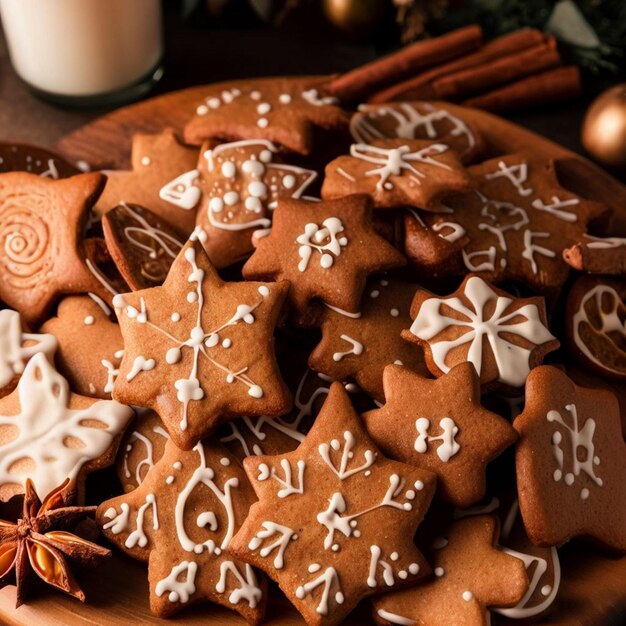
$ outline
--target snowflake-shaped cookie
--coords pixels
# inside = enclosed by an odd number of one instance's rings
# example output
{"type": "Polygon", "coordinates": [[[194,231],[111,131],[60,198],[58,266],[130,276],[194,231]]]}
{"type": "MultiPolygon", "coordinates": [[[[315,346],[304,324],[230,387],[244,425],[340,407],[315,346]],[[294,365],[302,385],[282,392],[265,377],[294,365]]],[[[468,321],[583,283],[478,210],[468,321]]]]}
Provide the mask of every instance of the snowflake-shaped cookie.
{"type": "Polygon", "coordinates": [[[266,598],[266,586],[250,566],[234,559],[228,552],[229,542],[245,518],[254,499],[254,494],[243,470],[237,460],[218,444],[199,443],[190,451],[181,451],[171,441],[166,444],[163,456],[148,472],[140,486],[132,492],[104,502],[98,508],[97,521],[106,537],[130,556],[148,562],[151,611],[165,618],[193,604],[208,601],[215,602],[238,612],[253,624],[258,623],[263,615],[266,598]]]}
{"type": "Polygon", "coordinates": [[[522,387],[530,370],[541,362],[545,354],[557,348],[560,342],[548,331],[544,298],[514,298],[505,292],[495,288],[478,276],[469,275],[457,290],[449,296],[442,298],[437,297],[424,290],[418,291],[412,303],[411,316],[414,320],[409,330],[402,331],[404,338],[422,346],[426,352],[427,364],[432,373],[438,376],[449,371],[455,364],[466,361],[473,363],[479,375],[483,390],[500,386],[515,388],[522,387]]]}
{"type": "Polygon", "coordinates": [[[285,283],[270,284],[222,282],[199,243],[193,236],[174,262],[163,286],[118,296],[114,300],[126,348],[112,395],[131,404],[153,408],[158,412],[171,436],[180,448],[189,449],[216,427],[219,422],[239,416],[282,415],[290,409],[289,394],[279,375],[273,351],[273,329],[288,287],[285,283]]]}
{"type": "Polygon", "coordinates": [[[279,584],[310,625],[338,624],[363,597],[415,582],[427,572],[427,565],[413,542],[414,532],[430,502],[435,486],[432,474],[385,458],[380,454],[363,429],[342,385],[334,382],[327,399],[310,432],[296,451],[279,456],[252,457],[245,460],[244,465],[259,499],[229,546],[232,554],[264,570],[279,584]]]}

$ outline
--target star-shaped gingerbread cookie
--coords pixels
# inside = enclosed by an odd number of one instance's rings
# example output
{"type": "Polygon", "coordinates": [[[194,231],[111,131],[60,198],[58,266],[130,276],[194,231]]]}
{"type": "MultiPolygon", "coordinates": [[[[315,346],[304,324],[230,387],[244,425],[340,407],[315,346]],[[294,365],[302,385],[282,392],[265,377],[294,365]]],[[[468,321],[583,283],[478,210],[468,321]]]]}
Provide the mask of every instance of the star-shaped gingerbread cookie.
{"type": "Polygon", "coordinates": [[[257,239],[256,250],[243,268],[243,275],[248,280],[290,280],[289,298],[297,314],[304,316],[312,298],[319,298],[326,304],[353,313],[358,313],[361,298],[368,275],[404,265],[405,259],[393,246],[377,234],[372,224],[371,200],[366,195],[351,195],[340,199],[322,202],[287,199],[279,199],[270,233],[257,239]]]}
{"type": "Polygon", "coordinates": [[[560,545],[574,537],[591,538],[611,549],[626,552],[626,445],[622,436],[619,403],[610,391],[578,387],[557,367],[541,366],[529,374],[526,386],[526,403],[523,413],[514,420],[514,426],[520,436],[516,452],[516,467],[520,509],[526,530],[531,540],[538,545],[560,545]]]}
{"type": "MultiPolygon", "coordinates": [[[[431,275],[462,275],[468,272],[478,273],[486,280],[497,283],[507,279],[517,281],[540,293],[553,294],[564,284],[570,270],[562,256],[562,250],[576,243],[585,234],[588,223],[606,213],[606,208],[597,203],[586,200],[561,187],[558,182],[553,163],[523,154],[515,154],[490,160],[469,169],[477,188],[467,193],[451,196],[445,202],[446,212],[436,214],[422,212],[420,217],[424,224],[446,241],[453,243],[465,237],[467,241],[460,251],[450,247],[441,258],[432,254],[432,247],[419,254],[415,262],[424,266],[431,275]]],[[[411,235],[419,239],[410,244],[419,251],[421,230],[414,230],[411,235]]],[[[409,214],[405,219],[409,222],[416,219],[409,214]]]]}
{"type": "Polygon", "coordinates": [[[235,140],[242,139],[267,139],[292,151],[307,155],[312,151],[314,127],[331,130],[347,127],[349,114],[341,109],[337,100],[324,94],[323,89],[326,78],[303,77],[299,78],[269,78],[227,82],[214,84],[202,103],[197,107],[195,116],[186,125],[184,133],[185,140],[192,144],[199,145],[207,139],[235,140]]]}
{"type": "Polygon", "coordinates": [[[84,174],[61,180],[54,180],[24,172],[0,174],[0,292],[0,300],[18,311],[31,326],[41,321],[61,294],[91,292],[105,298],[110,295],[86,264],[82,238],[88,211],[102,189],[105,181],[104,175],[94,173],[84,174]]]}
{"type": "Polygon", "coordinates": [[[198,150],[181,144],[172,130],[167,129],[157,134],[135,134],[132,141],[131,170],[107,170],[107,184],[96,205],[96,211],[101,215],[122,203],[139,205],[147,208],[187,236],[193,231],[195,225],[196,211],[202,193],[197,185],[198,173],[197,167],[198,150]]]}
{"type": "Polygon", "coordinates": [[[493,287],[479,276],[469,275],[455,292],[446,297],[440,298],[425,290],[416,292],[411,308],[412,326],[401,334],[404,338],[421,346],[425,352],[427,366],[436,377],[448,372],[456,364],[467,361],[473,363],[479,375],[483,392],[497,388],[514,389],[522,387],[531,369],[542,362],[545,355],[559,347],[559,342],[548,330],[545,303],[542,297],[516,298],[504,291],[493,287]]]}
{"type": "Polygon", "coordinates": [[[377,209],[394,209],[407,206],[419,207],[428,210],[439,210],[436,201],[446,194],[469,191],[471,187],[471,180],[454,151],[444,144],[421,140],[395,139],[380,139],[367,143],[353,144],[350,148],[350,155],[337,158],[326,166],[322,197],[326,199],[332,199],[355,193],[365,193],[371,196],[377,209]]]}
{"type": "Polygon", "coordinates": [[[197,216],[197,224],[207,233],[203,244],[213,264],[218,268],[226,267],[249,256],[253,249],[252,234],[255,230],[270,228],[272,220],[272,213],[279,195],[298,199],[317,176],[315,171],[281,163],[276,146],[267,140],[244,140],[220,145],[212,149],[202,149],[198,167],[203,198],[197,216]]]}
{"type": "Polygon", "coordinates": [[[492,516],[483,515],[455,521],[435,544],[436,548],[429,556],[435,575],[432,580],[415,588],[385,595],[374,599],[373,615],[377,624],[386,625],[391,624],[441,626],[487,626],[490,622],[489,607],[513,607],[520,601],[528,589],[529,584],[523,561],[496,548],[499,532],[497,520],[492,516]]]}
{"type": "Polygon", "coordinates": [[[391,365],[385,368],[384,379],[386,404],[382,408],[365,413],[363,417],[368,432],[379,447],[393,458],[435,473],[438,479],[438,495],[458,507],[465,508],[481,500],[486,493],[486,466],[516,440],[516,433],[506,420],[483,408],[480,403],[480,381],[473,365],[467,362],[458,364],[447,373],[435,380],[420,376],[401,366],[391,365]]]}
{"type": "Polygon", "coordinates": [[[334,382],[327,399],[310,432],[295,451],[278,456],[250,457],[243,462],[259,500],[230,544],[231,553],[267,572],[279,585],[310,625],[338,625],[363,597],[413,583],[428,573],[428,566],[413,542],[413,536],[435,491],[435,477],[430,473],[386,458],[379,453],[361,424],[342,385],[334,382]]]}
{"type": "Polygon", "coordinates": [[[254,499],[254,493],[239,462],[218,444],[200,442],[190,451],[181,451],[170,441],[166,445],[163,457],[152,467],[139,487],[131,492],[104,502],[99,506],[96,518],[105,536],[122,550],[134,558],[148,562],[151,611],[160,617],[167,617],[197,603],[211,601],[237,611],[251,624],[260,623],[266,602],[266,584],[260,580],[250,566],[233,559],[228,550],[231,539],[245,518],[254,499]]]}
{"type": "Polygon", "coordinates": [[[190,449],[202,438],[211,433],[220,422],[240,416],[281,415],[290,409],[289,393],[279,374],[273,347],[273,330],[288,288],[285,282],[272,284],[223,282],[218,276],[200,243],[193,236],[174,262],[163,286],[117,296],[114,300],[124,340],[124,354],[112,396],[125,403],[152,408],[159,413],[175,443],[183,449],[190,449]]]}
{"type": "Polygon", "coordinates": [[[383,384],[383,371],[388,364],[401,364],[418,373],[427,374],[423,354],[401,338],[401,332],[411,321],[409,313],[412,299],[417,287],[396,277],[370,279],[364,293],[360,313],[354,314],[323,307],[321,323],[322,338],[309,357],[309,367],[335,380],[356,382],[359,387],[378,401],[384,401],[383,384]]]}

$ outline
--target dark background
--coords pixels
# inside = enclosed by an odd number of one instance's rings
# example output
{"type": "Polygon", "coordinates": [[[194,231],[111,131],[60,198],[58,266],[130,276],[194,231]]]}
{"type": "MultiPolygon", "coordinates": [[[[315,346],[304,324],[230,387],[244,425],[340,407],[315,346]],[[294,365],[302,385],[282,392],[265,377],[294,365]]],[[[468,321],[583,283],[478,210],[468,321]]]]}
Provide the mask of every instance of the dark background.
{"type": "MultiPolygon", "coordinates": [[[[168,4],[165,15],[165,73],[152,95],[191,86],[225,79],[269,75],[342,73],[389,50],[390,41],[378,37],[376,44],[351,41],[331,28],[319,12],[307,9],[295,11],[278,28],[263,24],[246,11],[236,10],[219,19],[212,19],[202,10],[196,10],[190,18],[182,21],[178,5],[168,4]]],[[[69,110],[44,103],[33,96],[12,70],[3,37],[0,33],[0,140],[29,142],[47,146],[53,145],[60,137],[107,111],[103,110],[69,110]]],[[[578,152],[584,153],[580,140],[580,128],[585,110],[598,88],[595,84],[592,89],[588,88],[577,101],[531,111],[512,113],[506,117],[578,152]]]]}

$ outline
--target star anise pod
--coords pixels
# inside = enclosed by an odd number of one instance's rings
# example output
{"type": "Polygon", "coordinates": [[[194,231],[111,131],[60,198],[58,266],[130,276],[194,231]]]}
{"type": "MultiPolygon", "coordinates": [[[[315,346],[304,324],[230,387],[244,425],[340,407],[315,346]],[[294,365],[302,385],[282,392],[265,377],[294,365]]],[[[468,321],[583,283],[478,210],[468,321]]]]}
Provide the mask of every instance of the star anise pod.
{"type": "Polygon", "coordinates": [[[78,522],[94,513],[97,507],[77,506],[65,506],[64,492],[68,481],[47,494],[42,503],[37,495],[33,484],[30,479],[26,482],[22,517],[16,523],[0,520],[0,580],[4,582],[13,572],[17,589],[17,607],[23,604],[33,572],[47,584],[57,588],[83,601],[86,597],[71,573],[70,563],[92,566],[112,554],[109,550],[67,531],[78,522]]]}

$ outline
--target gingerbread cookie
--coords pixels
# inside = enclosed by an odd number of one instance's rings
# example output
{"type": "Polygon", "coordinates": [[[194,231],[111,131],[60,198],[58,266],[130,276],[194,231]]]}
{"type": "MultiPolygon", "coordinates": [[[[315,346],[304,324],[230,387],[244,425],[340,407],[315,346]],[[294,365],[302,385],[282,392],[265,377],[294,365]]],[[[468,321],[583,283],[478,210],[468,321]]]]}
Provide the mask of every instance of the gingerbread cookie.
{"type": "Polygon", "coordinates": [[[384,401],[383,384],[383,370],[391,363],[401,364],[413,371],[427,374],[422,353],[402,339],[401,332],[412,321],[409,314],[412,298],[418,287],[395,278],[379,278],[368,281],[360,312],[356,314],[324,307],[320,322],[322,338],[309,357],[309,367],[335,380],[356,382],[359,387],[378,401],[384,401]]]}
{"type": "Polygon", "coordinates": [[[349,155],[337,158],[326,166],[322,197],[326,199],[332,199],[355,193],[365,193],[371,196],[377,209],[396,209],[407,205],[429,210],[438,210],[437,201],[445,194],[468,191],[471,187],[471,180],[454,151],[444,144],[421,140],[395,139],[380,139],[365,143],[352,144],[349,155]]]}
{"type": "Polygon", "coordinates": [[[190,235],[195,225],[196,209],[201,197],[201,192],[197,184],[198,180],[197,162],[198,158],[198,150],[181,144],[172,130],[167,129],[158,134],[135,134],[132,139],[131,170],[127,171],[107,170],[107,184],[96,205],[96,211],[101,215],[122,203],[139,205],[147,208],[186,236],[190,235]]]}
{"type": "Polygon", "coordinates": [[[588,537],[616,551],[626,552],[626,544],[626,448],[621,429],[620,412],[617,399],[610,391],[578,387],[557,367],[541,366],[530,373],[526,385],[526,404],[523,412],[513,423],[520,436],[516,453],[516,468],[520,509],[528,535],[534,544],[547,546],[560,545],[574,537],[588,537]]]}
{"type": "Polygon", "coordinates": [[[426,364],[436,377],[446,373],[456,364],[466,361],[473,363],[479,375],[483,392],[497,388],[509,389],[522,387],[531,369],[541,363],[546,354],[558,348],[560,342],[548,331],[545,304],[542,297],[516,298],[501,290],[494,287],[476,275],[469,275],[455,292],[444,298],[439,298],[424,290],[416,292],[411,308],[411,316],[414,320],[409,330],[403,331],[402,337],[423,347],[426,355],[426,364]]]}
{"type": "Polygon", "coordinates": [[[512,607],[522,600],[529,586],[523,561],[495,547],[498,540],[498,520],[488,514],[455,521],[434,544],[430,560],[435,575],[432,580],[413,589],[387,594],[373,600],[373,617],[378,625],[400,624],[407,626],[422,624],[430,626],[487,626],[490,622],[489,607],[512,607]]]}
{"type": "Polygon", "coordinates": [[[354,141],[366,144],[378,139],[418,139],[434,141],[445,144],[457,153],[464,163],[472,162],[482,151],[484,143],[478,129],[470,122],[462,119],[449,111],[444,103],[412,102],[401,102],[381,105],[361,105],[350,121],[350,131],[354,141]]]}
{"type": "Polygon", "coordinates": [[[24,332],[19,313],[10,309],[0,310],[0,398],[11,392],[15,387],[29,359],[39,352],[43,352],[50,362],[53,362],[54,354],[58,346],[56,338],[49,334],[24,332]]]}
{"type": "Polygon", "coordinates": [[[198,105],[195,115],[186,125],[184,133],[186,141],[197,146],[207,139],[233,140],[266,139],[291,151],[309,155],[313,147],[314,131],[316,127],[327,130],[339,130],[347,126],[350,116],[339,107],[338,99],[324,95],[323,89],[326,79],[305,77],[301,78],[270,78],[234,81],[212,85],[209,92],[202,103],[198,105]]]}
{"type": "Polygon", "coordinates": [[[251,624],[258,624],[263,616],[266,600],[266,586],[250,566],[233,559],[228,549],[233,535],[237,532],[254,500],[254,493],[239,462],[217,443],[200,442],[190,451],[181,451],[169,440],[162,457],[150,470],[140,486],[132,492],[104,502],[98,507],[97,520],[105,536],[122,550],[134,558],[148,562],[148,575],[150,586],[150,607],[153,613],[161,617],[168,617],[191,605],[208,601],[214,602],[238,612],[251,624]]]}
{"type": "Polygon", "coordinates": [[[218,268],[226,267],[249,256],[253,249],[252,234],[256,229],[266,229],[271,226],[272,214],[279,196],[300,198],[317,176],[315,171],[281,163],[277,148],[268,140],[245,140],[220,145],[212,149],[203,148],[198,167],[201,178],[200,186],[204,195],[197,216],[197,223],[207,234],[203,243],[212,263],[218,268]]]}
{"type": "Polygon", "coordinates": [[[620,379],[626,379],[626,282],[615,278],[584,276],[577,279],[571,287],[566,304],[565,320],[569,352],[584,366],[588,367],[603,376],[620,379]]]}
{"type": "Polygon", "coordinates": [[[580,241],[567,249],[563,250],[563,257],[566,263],[576,270],[597,274],[618,275],[622,276],[626,274],[626,238],[613,237],[608,239],[584,234],[580,241]]]}
{"type": "Polygon", "coordinates": [[[67,178],[89,170],[89,165],[84,162],[74,165],[52,152],[43,148],[29,145],[0,142],[0,173],[19,171],[36,174],[42,177],[53,179],[67,178]]]}
{"type": "Polygon", "coordinates": [[[117,296],[114,300],[124,340],[124,354],[112,396],[125,403],[152,408],[158,412],[174,442],[183,449],[190,449],[202,438],[211,433],[220,422],[240,416],[281,415],[290,409],[289,393],[278,372],[273,349],[273,331],[288,288],[285,282],[272,284],[224,282],[220,279],[199,242],[193,236],[174,262],[163,286],[117,296]]]}
{"type": "Polygon", "coordinates": [[[72,296],[64,298],[58,306],[57,315],[42,325],[41,330],[54,336],[58,342],[57,362],[59,371],[69,382],[73,390],[82,395],[105,399],[110,399],[123,353],[124,344],[119,326],[112,317],[112,312],[106,303],[92,293],[91,296],[72,296]]]}
{"type": "Polygon", "coordinates": [[[129,290],[129,287],[112,258],[104,238],[98,234],[84,239],[85,262],[90,272],[102,287],[102,292],[104,300],[110,305],[112,305],[112,298],[116,295],[129,290]]]}
{"type": "Polygon", "coordinates": [[[137,205],[122,204],[107,212],[102,218],[102,226],[108,249],[120,273],[131,289],[136,290],[162,285],[172,263],[184,245],[183,238],[176,230],[149,210],[137,205]]]}
{"type": "Polygon", "coordinates": [[[17,172],[0,175],[0,272],[2,276],[0,283],[0,299],[20,313],[27,323],[33,325],[41,321],[60,294],[92,291],[102,297],[107,297],[107,291],[91,272],[86,262],[81,238],[86,219],[87,212],[104,185],[104,177],[99,174],[84,174],[63,180],[55,181],[32,174],[17,172]]]}
{"type": "Polygon", "coordinates": [[[156,412],[150,409],[136,408],[136,419],[126,433],[120,444],[116,462],[116,471],[125,493],[129,493],[135,489],[142,483],[150,469],[161,459],[165,451],[165,445],[170,438],[164,427],[161,419],[156,412]]]}
{"type": "Polygon", "coordinates": [[[229,546],[231,553],[265,571],[275,580],[310,625],[339,624],[363,597],[413,583],[428,574],[428,566],[412,540],[436,487],[433,474],[385,458],[379,453],[361,425],[345,391],[339,383],[334,383],[322,409],[309,433],[295,451],[278,456],[249,457],[243,463],[259,499],[229,546]]]}
{"type": "Polygon", "coordinates": [[[31,479],[38,497],[42,498],[69,478],[68,490],[82,492],[84,478],[88,472],[110,465],[113,461],[120,437],[133,414],[132,409],[113,401],[99,401],[72,393],[67,382],[41,352],[34,355],[27,364],[15,391],[0,400],[0,500],[7,501],[14,495],[23,493],[25,479],[31,479]]]}
{"type": "Polygon", "coordinates": [[[480,403],[480,382],[473,364],[460,363],[436,380],[425,378],[397,365],[390,365],[385,369],[384,378],[386,404],[380,409],[368,412],[363,415],[368,432],[380,448],[394,458],[435,473],[438,479],[438,495],[458,507],[467,507],[483,498],[486,491],[486,465],[517,440],[515,431],[505,420],[482,407],[480,403]]]}
{"type": "MultiPolygon", "coordinates": [[[[496,283],[506,280],[517,281],[542,294],[555,294],[568,277],[569,269],[562,256],[563,249],[579,241],[586,231],[588,223],[606,213],[607,209],[600,204],[583,199],[560,186],[552,162],[534,158],[525,154],[515,154],[490,160],[469,169],[477,188],[469,193],[454,195],[445,200],[445,212],[436,214],[421,212],[421,221],[442,239],[453,244],[464,238],[468,240],[458,252],[443,246],[444,257],[429,256],[430,250],[421,251],[422,230],[418,229],[411,233],[418,238],[407,245],[418,253],[410,257],[423,272],[437,276],[463,275],[469,272],[479,273],[485,280],[496,283]]],[[[414,218],[409,214],[404,221],[410,221],[414,218]]]]}
{"type": "Polygon", "coordinates": [[[290,280],[289,299],[297,314],[304,316],[312,299],[319,298],[326,304],[353,313],[358,313],[360,300],[368,275],[404,265],[404,257],[392,246],[376,233],[371,223],[372,207],[367,195],[352,195],[336,200],[319,202],[287,199],[280,199],[274,213],[273,227],[269,234],[257,239],[255,252],[242,269],[246,280],[290,280]]]}

